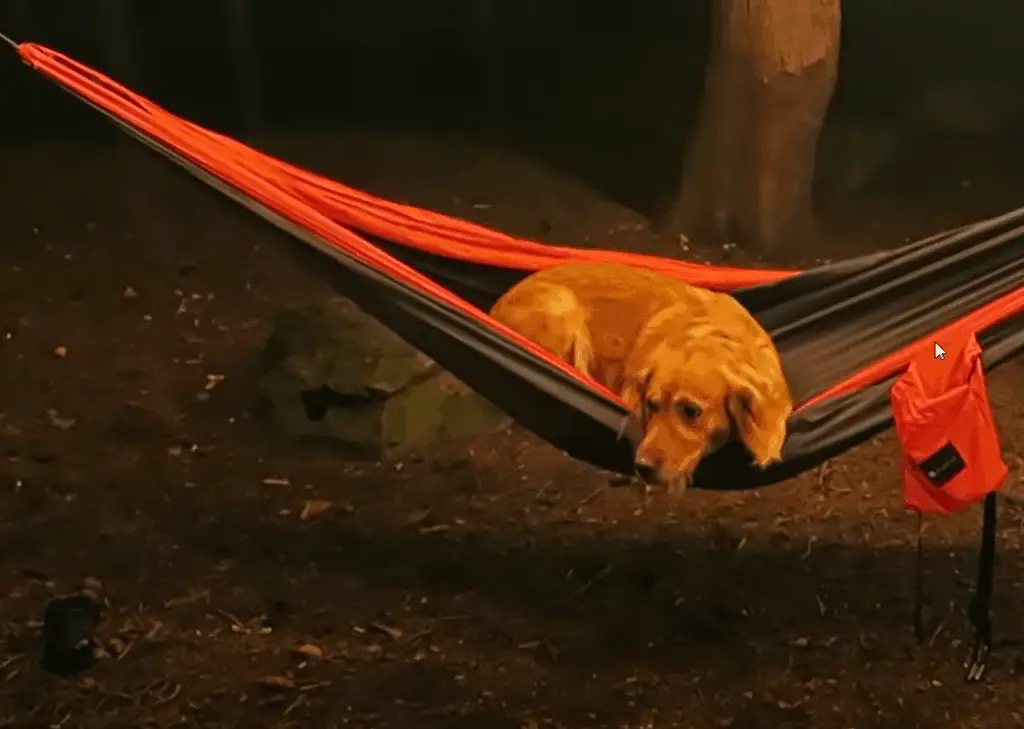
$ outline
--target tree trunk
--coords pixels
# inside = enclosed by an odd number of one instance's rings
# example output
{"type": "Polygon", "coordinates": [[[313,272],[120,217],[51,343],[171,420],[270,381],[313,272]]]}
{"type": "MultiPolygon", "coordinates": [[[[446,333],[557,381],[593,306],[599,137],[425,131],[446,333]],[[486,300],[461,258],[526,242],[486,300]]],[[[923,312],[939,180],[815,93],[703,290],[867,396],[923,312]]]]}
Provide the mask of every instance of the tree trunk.
{"type": "Polygon", "coordinates": [[[235,69],[238,106],[248,133],[262,131],[266,123],[264,97],[259,65],[259,53],[255,36],[255,29],[252,15],[255,11],[247,0],[228,0],[227,5],[228,34],[235,69]]]}
{"type": "Polygon", "coordinates": [[[812,185],[817,141],[834,90],[839,46],[840,0],[714,0],[711,58],[706,72],[704,96],[697,127],[687,149],[680,189],[664,220],[666,229],[696,239],[739,243],[766,255],[785,254],[815,237],[812,185]]]}

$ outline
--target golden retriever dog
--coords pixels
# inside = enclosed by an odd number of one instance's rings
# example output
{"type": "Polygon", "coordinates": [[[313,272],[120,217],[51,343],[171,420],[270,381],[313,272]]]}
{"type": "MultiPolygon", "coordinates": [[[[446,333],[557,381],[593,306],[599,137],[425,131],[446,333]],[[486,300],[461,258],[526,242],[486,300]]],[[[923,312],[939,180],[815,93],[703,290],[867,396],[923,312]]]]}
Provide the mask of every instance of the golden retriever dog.
{"type": "Polygon", "coordinates": [[[701,459],[731,437],[739,438],[762,468],[779,459],[793,405],[774,343],[750,313],[730,295],[695,287],[677,279],[645,269],[605,263],[569,263],[541,270],[520,281],[495,303],[490,315],[620,395],[642,427],[643,436],[635,449],[635,471],[642,481],[677,488],[686,486],[701,459]]]}

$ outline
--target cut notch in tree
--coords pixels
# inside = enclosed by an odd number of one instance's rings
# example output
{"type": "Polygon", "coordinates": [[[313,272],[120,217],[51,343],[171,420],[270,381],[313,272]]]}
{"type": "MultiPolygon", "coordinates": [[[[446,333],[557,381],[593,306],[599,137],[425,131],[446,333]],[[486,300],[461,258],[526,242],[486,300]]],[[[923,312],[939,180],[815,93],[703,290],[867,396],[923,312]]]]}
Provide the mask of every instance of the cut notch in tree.
{"type": "Polygon", "coordinates": [[[704,95],[696,128],[687,148],[680,188],[663,221],[666,229],[692,238],[740,243],[767,255],[784,254],[816,237],[812,190],[817,141],[834,91],[839,50],[840,0],[714,0],[712,49],[705,78],[704,95]]]}

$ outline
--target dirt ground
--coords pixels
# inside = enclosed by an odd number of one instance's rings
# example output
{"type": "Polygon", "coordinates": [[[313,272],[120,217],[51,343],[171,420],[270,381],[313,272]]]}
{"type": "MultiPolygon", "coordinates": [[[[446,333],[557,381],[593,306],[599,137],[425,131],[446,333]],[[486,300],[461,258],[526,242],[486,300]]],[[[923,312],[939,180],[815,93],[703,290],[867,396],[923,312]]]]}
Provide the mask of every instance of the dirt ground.
{"type": "MultiPolygon", "coordinates": [[[[293,263],[280,236],[135,147],[89,148],[56,144],[3,152],[5,180],[0,268],[0,432],[0,727],[466,727],[656,727],[758,729],[902,729],[1006,726],[1024,713],[1017,649],[999,647],[987,682],[968,686],[960,679],[969,636],[963,614],[976,552],[978,511],[927,521],[927,587],[931,638],[918,647],[910,629],[914,518],[902,510],[894,440],[886,435],[793,482],[747,494],[687,493],[679,501],[648,500],[516,430],[393,463],[365,462],[321,446],[284,442],[255,415],[254,374],[272,316],[284,307],[314,301],[328,290],[293,263]],[[60,679],[39,668],[41,615],[47,600],[86,581],[98,581],[109,604],[98,634],[109,655],[85,673],[60,679]]],[[[352,135],[338,140],[275,139],[273,149],[382,194],[478,219],[520,234],[677,254],[674,244],[649,232],[638,216],[520,156],[393,135],[352,135]]],[[[1003,499],[995,620],[998,638],[1016,638],[1024,583],[1020,541],[1024,510],[1003,499]]],[[[991,394],[1013,471],[1007,491],[1019,490],[1024,450],[1024,364],[1017,360],[990,377],[991,394]]],[[[862,233],[880,246],[998,209],[999,199],[981,193],[959,207],[921,205],[862,233]]]]}

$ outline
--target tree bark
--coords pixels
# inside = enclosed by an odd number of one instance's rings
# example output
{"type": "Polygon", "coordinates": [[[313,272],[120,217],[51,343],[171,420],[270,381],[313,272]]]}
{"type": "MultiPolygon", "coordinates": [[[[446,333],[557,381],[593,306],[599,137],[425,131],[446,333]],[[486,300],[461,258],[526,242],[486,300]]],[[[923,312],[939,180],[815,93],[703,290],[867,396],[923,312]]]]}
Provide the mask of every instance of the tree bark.
{"type": "Polygon", "coordinates": [[[834,90],[839,48],[840,0],[714,0],[711,56],[706,73],[704,95],[696,129],[688,146],[679,190],[663,221],[667,229],[694,239],[735,242],[770,256],[784,255],[816,237],[812,188],[817,140],[834,90]]]}
{"type": "Polygon", "coordinates": [[[233,53],[232,55],[235,69],[238,100],[238,106],[248,132],[262,131],[265,126],[266,120],[264,93],[259,66],[259,53],[255,35],[255,29],[252,15],[255,11],[247,0],[228,0],[227,5],[228,34],[233,53]]]}

